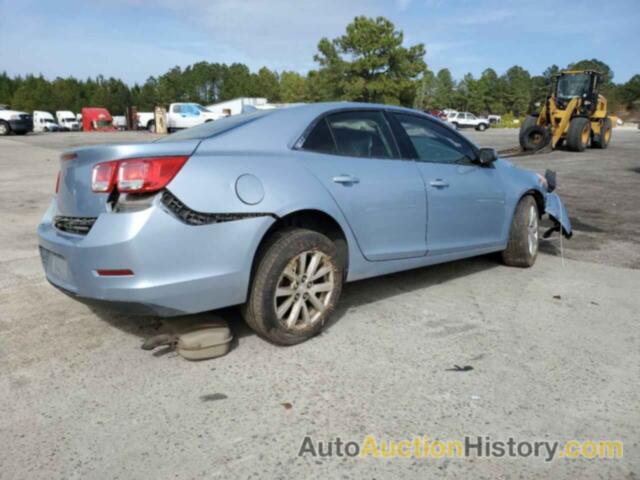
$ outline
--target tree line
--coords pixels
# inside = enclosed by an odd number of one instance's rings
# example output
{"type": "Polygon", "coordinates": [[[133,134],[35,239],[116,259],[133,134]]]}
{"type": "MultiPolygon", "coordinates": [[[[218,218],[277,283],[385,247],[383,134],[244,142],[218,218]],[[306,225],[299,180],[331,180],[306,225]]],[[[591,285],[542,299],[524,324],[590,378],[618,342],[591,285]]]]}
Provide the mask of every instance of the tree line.
{"type": "MultiPolygon", "coordinates": [[[[555,74],[562,70],[554,64],[541,74],[533,75],[517,64],[501,74],[488,67],[477,79],[470,73],[456,81],[447,68],[432,72],[425,62],[426,50],[423,44],[403,47],[403,33],[385,18],[356,17],[347,27],[344,34],[334,39],[321,38],[314,59],[319,67],[304,75],[293,71],[276,72],[264,66],[254,73],[246,65],[239,63],[232,64],[201,62],[182,68],[177,66],[157,77],[151,76],[142,84],[129,85],[117,78],[99,76],[82,80],[71,77],[49,80],[41,75],[11,76],[0,72],[0,103],[22,111],[45,110],[71,110],[75,112],[86,106],[106,107],[113,114],[123,114],[127,107],[134,105],[141,111],[152,110],[155,106],[178,102],[195,102],[206,105],[239,97],[265,97],[272,103],[287,103],[344,100],[396,104],[425,110],[448,108],[471,111],[478,114],[510,114],[521,116],[535,108],[535,104],[545,98],[555,74]]],[[[615,111],[631,109],[640,99],[640,75],[635,75],[625,84],[615,84],[613,70],[600,59],[576,61],[566,67],[576,69],[596,69],[604,74],[602,93],[609,99],[609,109],[615,111]]]]}

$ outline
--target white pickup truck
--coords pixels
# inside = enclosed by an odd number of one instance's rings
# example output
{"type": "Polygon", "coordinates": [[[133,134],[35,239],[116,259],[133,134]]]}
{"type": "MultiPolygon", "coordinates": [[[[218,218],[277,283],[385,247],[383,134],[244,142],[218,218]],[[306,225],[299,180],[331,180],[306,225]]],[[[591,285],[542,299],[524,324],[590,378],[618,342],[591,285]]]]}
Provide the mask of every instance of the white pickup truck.
{"type": "MultiPolygon", "coordinates": [[[[166,122],[167,128],[170,133],[176,130],[188,128],[224,117],[224,115],[212,112],[201,105],[196,103],[172,103],[167,111],[166,122]]],[[[153,112],[138,112],[138,122],[140,128],[145,128],[150,131],[155,131],[155,118],[153,112]]]]}
{"type": "Polygon", "coordinates": [[[457,129],[462,128],[474,128],[479,131],[483,131],[490,127],[490,121],[486,118],[481,117],[477,117],[473,114],[468,112],[455,112],[448,115],[447,120],[450,123],[457,129]]]}
{"type": "Polygon", "coordinates": [[[31,115],[25,112],[10,110],[0,105],[0,136],[8,135],[13,132],[21,135],[33,131],[33,120],[31,115]]]}

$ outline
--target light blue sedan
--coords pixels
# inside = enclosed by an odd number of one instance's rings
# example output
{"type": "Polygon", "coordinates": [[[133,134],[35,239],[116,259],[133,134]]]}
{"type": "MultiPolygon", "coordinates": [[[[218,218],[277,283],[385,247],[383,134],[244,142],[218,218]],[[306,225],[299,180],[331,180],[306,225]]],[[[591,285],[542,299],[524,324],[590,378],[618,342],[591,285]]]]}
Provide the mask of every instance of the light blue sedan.
{"type": "Polygon", "coordinates": [[[66,151],[62,156],[56,196],[38,229],[41,256],[48,281],[79,301],[104,303],[131,311],[167,316],[199,312],[240,304],[248,324],[261,335],[277,344],[295,344],[320,332],[339,299],[344,282],[500,251],[507,266],[531,267],[538,253],[539,220],[546,212],[553,221],[553,229],[570,238],[571,227],[566,210],[556,193],[554,175],[541,176],[497,158],[494,149],[481,149],[442,122],[412,109],[355,103],[322,103],[249,113],[198,126],[151,143],[96,146],[66,151]]]}

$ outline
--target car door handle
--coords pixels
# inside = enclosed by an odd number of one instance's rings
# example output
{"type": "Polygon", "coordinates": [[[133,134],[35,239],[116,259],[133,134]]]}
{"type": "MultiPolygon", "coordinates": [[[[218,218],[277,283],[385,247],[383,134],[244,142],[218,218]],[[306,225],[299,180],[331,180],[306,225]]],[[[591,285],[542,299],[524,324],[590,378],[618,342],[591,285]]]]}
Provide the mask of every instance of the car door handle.
{"type": "Polygon", "coordinates": [[[439,188],[445,188],[449,187],[449,183],[441,179],[436,179],[432,181],[431,180],[430,184],[432,187],[439,188]]]}
{"type": "Polygon", "coordinates": [[[359,179],[356,177],[352,175],[344,174],[343,174],[333,177],[333,182],[343,184],[355,184],[359,183],[359,179]]]}

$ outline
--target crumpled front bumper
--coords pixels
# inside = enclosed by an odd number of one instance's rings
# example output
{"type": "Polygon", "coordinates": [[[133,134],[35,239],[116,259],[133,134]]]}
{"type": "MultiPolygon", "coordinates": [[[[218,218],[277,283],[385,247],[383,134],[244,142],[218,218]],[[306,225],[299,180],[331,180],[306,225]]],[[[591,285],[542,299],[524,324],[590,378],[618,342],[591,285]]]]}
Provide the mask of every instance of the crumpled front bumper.
{"type": "Polygon", "coordinates": [[[559,225],[558,229],[562,228],[562,234],[567,238],[571,238],[572,234],[572,228],[570,219],[565,206],[559,196],[555,193],[546,193],[545,202],[545,211],[554,222],[559,225]]]}

